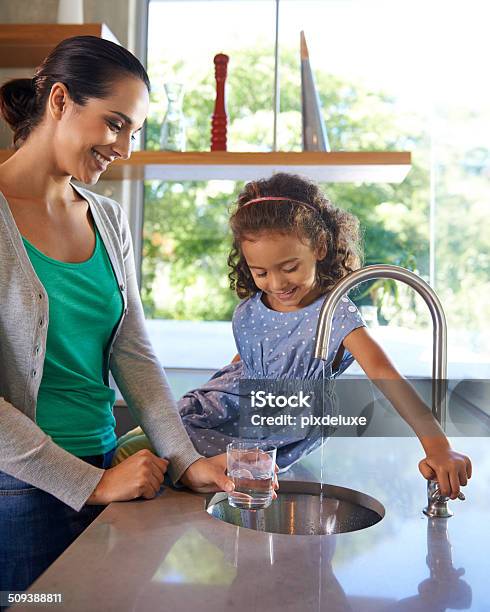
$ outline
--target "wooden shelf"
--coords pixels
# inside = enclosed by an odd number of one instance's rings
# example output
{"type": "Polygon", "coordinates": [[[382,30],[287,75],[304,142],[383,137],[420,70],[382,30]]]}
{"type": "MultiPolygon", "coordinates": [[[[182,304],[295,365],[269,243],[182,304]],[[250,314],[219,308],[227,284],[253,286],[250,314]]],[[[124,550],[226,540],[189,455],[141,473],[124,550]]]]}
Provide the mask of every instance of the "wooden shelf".
{"type": "MultiPolygon", "coordinates": [[[[135,151],[129,160],[116,162],[101,176],[101,180],[210,180],[214,179],[249,180],[269,176],[273,173],[281,171],[304,174],[316,180],[330,182],[380,182],[401,183],[411,169],[411,154],[407,152],[280,152],[262,153],[234,152],[189,152],[135,151]]],[[[119,43],[106,24],[0,24],[0,68],[24,68],[37,66],[62,39],[77,35],[90,35],[97,36],[119,43]]],[[[0,150],[0,164],[11,155],[12,151],[0,150]]]]}
{"type": "MultiPolygon", "coordinates": [[[[411,152],[336,152],[328,153],[306,152],[246,153],[222,152],[188,152],[182,153],[151,151],[136,151],[128,161],[117,161],[101,176],[101,180],[209,180],[213,179],[250,180],[269,176],[274,172],[283,171],[304,174],[316,180],[328,182],[376,182],[401,183],[411,168],[411,152]]],[[[6,160],[13,152],[2,150],[0,154],[0,163],[6,160]]]]}
{"type": "Polygon", "coordinates": [[[133,153],[129,160],[115,162],[101,178],[109,180],[134,179],[159,180],[208,180],[213,179],[252,180],[281,171],[305,174],[316,180],[331,182],[383,182],[398,183],[402,182],[410,170],[412,155],[408,152],[336,152],[328,153],[306,152],[245,153],[225,152],[189,152],[181,153],[153,151],[139,151],[133,153]]]}
{"type": "Polygon", "coordinates": [[[38,66],[56,45],[64,39],[74,36],[83,35],[90,35],[100,37],[120,44],[106,24],[0,24],[0,68],[21,68],[38,66]]]}

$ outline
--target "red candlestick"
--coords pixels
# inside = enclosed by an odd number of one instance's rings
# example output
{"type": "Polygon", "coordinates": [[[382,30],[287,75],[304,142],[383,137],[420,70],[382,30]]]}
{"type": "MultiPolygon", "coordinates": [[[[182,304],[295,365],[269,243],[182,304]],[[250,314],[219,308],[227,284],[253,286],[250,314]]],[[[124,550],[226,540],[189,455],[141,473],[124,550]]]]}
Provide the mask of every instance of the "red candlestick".
{"type": "Polygon", "coordinates": [[[225,83],[227,75],[227,65],[230,58],[224,54],[217,54],[214,58],[216,86],[216,97],[214,111],[212,118],[211,143],[211,151],[227,151],[227,119],[225,97],[225,83]]]}

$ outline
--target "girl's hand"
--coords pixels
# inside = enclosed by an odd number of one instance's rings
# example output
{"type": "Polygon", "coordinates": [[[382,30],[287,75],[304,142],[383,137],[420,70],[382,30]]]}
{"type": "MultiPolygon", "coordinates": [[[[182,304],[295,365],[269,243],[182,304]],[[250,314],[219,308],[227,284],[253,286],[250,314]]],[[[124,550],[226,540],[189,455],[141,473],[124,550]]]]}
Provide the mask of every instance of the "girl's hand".
{"type": "Polygon", "coordinates": [[[452,499],[456,499],[460,491],[460,486],[466,486],[468,480],[472,474],[472,466],[470,458],[449,448],[427,453],[427,457],[419,462],[419,470],[426,479],[430,479],[437,480],[440,488],[441,494],[452,499]]]}
{"type": "MultiPolygon", "coordinates": [[[[200,459],[191,464],[184,473],[180,480],[186,486],[197,492],[204,493],[219,491],[231,492],[234,488],[234,484],[232,480],[228,478],[226,474],[227,466],[227,457],[226,452],[213,457],[200,459]]],[[[275,491],[279,487],[277,477],[278,468],[276,464],[273,486],[273,499],[277,498],[275,491]]]]}

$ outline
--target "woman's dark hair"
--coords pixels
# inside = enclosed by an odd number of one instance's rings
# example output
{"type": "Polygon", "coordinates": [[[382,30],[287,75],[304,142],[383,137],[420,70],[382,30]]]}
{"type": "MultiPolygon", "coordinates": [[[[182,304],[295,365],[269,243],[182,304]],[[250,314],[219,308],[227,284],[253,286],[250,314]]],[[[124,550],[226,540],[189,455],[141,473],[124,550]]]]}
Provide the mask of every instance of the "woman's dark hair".
{"type": "Polygon", "coordinates": [[[233,235],[232,249],[228,258],[230,286],[241,299],[255,294],[258,290],[241,249],[241,242],[251,236],[271,232],[297,235],[300,240],[307,241],[314,250],[326,247],[326,257],[317,263],[317,286],[323,292],[328,292],[342,277],[361,266],[360,228],[357,217],[333,205],[323,194],[318,186],[307,178],[287,173],[279,173],[269,178],[247,183],[239,195],[236,207],[230,218],[230,225],[233,235]],[[264,196],[274,196],[304,202],[304,205],[281,199],[259,202],[246,206],[249,201],[264,196]]]}
{"type": "Polygon", "coordinates": [[[82,106],[91,98],[102,99],[110,95],[112,83],[124,76],[132,76],[140,79],[150,92],[150,81],[145,69],[137,58],[122,46],[107,40],[93,36],[78,36],[66,39],[59,43],[36,70],[33,78],[14,79],[4,84],[0,89],[0,112],[14,132],[13,141],[15,149],[23,144],[31,132],[42,120],[52,85],[57,82],[63,83],[68,90],[70,96],[76,104],[82,106]]]}

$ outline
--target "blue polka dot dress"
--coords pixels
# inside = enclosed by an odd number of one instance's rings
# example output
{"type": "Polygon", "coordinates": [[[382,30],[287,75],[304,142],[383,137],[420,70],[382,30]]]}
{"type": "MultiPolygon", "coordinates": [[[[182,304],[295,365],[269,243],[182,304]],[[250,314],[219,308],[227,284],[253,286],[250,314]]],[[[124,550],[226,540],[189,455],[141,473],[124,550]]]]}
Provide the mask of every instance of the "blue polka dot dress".
{"type": "MultiPolygon", "coordinates": [[[[239,419],[240,381],[257,379],[284,380],[296,379],[315,381],[323,379],[324,362],[313,357],[318,318],[325,296],[322,296],[305,308],[290,312],[278,312],[267,307],[262,300],[262,291],[238,304],[233,316],[232,324],[235,341],[241,360],[230,364],[221,369],[203,386],[187,393],[179,401],[179,410],[186,429],[197,450],[206,457],[225,452],[227,443],[239,438],[239,419]]],[[[333,372],[332,365],[344,339],[349,333],[365,324],[355,305],[349,298],[343,297],[336,308],[324,374],[331,379],[345,371],[355,359],[345,348],[338,367],[333,372]]],[[[316,448],[320,443],[319,439],[310,440],[306,434],[283,440],[274,439],[274,444],[278,447],[277,462],[280,468],[285,469],[316,448]]]]}

